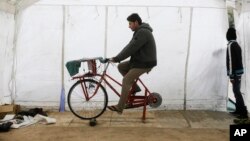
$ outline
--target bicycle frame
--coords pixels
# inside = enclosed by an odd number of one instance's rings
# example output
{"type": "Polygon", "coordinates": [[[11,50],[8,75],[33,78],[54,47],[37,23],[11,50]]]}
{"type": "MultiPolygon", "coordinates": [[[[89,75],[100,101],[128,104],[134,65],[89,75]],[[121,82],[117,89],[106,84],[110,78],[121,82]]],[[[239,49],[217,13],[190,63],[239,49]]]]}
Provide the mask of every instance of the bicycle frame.
{"type": "MultiPolygon", "coordinates": [[[[127,104],[129,104],[132,106],[129,108],[142,107],[143,105],[143,114],[142,119],[145,120],[146,114],[146,107],[148,104],[150,99],[148,97],[151,93],[144,83],[142,81],[139,77],[134,83],[131,88],[129,94],[127,104]],[[144,91],[145,89],[144,95],[136,96],[132,96],[131,93],[135,89],[135,85],[138,81],[144,87],[144,91]]],[[[102,83],[105,82],[109,87],[116,95],[120,97],[121,95],[111,84],[109,81],[112,81],[122,87],[122,84],[115,79],[111,76],[107,74],[107,70],[110,64],[108,61],[102,73],[95,73],[97,74],[90,72],[86,73],[80,76],[78,76],[72,77],[72,80],[79,79],[77,80],[82,80],[91,77],[99,77],[101,78],[97,80],[100,85],[98,85],[93,95],[90,98],[89,95],[87,93],[86,89],[86,85],[81,84],[85,98],[88,100],[92,98],[94,96],[102,83]]]]}

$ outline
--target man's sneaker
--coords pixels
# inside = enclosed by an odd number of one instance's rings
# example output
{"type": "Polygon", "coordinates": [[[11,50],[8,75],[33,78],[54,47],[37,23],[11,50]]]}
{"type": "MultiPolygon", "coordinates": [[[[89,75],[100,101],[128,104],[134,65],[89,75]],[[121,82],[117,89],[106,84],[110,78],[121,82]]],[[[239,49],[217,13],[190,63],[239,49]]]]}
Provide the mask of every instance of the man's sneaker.
{"type": "Polygon", "coordinates": [[[234,123],[239,125],[240,124],[250,124],[250,119],[246,118],[244,119],[234,119],[233,121],[234,123]]]}
{"type": "Polygon", "coordinates": [[[239,116],[241,114],[237,111],[233,111],[235,112],[228,112],[232,115],[235,116],[239,116]]]}
{"type": "Polygon", "coordinates": [[[131,96],[136,96],[134,95],[142,90],[138,87],[139,88],[136,88],[132,93],[131,91],[131,96]]]}
{"type": "Polygon", "coordinates": [[[236,118],[241,119],[248,119],[248,115],[246,114],[247,115],[243,114],[245,115],[239,114],[241,115],[236,116],[236,118]]]}

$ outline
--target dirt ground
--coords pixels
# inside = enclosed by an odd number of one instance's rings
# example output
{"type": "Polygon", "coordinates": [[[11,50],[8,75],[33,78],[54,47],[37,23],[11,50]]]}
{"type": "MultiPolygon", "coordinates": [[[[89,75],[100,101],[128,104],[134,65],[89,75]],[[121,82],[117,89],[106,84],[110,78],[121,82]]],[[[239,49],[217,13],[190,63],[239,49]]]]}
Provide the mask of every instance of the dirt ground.
{"type": "Polygon", "coordinates": [[[55,124],[46,125],[38,123],[25,127],[17,129],[12,129],[9,131],[4,133],[0,133],[0,141],[229,141],[229,128],[234,118],[225,112],[203,111],[148,111],[146,121],[142,122],[141,118],[142,114],[141,111],[131,110],[126,110],[123,115],[119,115],[113,112],[108,111],[97,120],[97,125],[93,127],[89,126],[89,121],[79,119],[69,112],[52,112],[48,113],[49,117],[55,118],[57,120],[55,124]]]}

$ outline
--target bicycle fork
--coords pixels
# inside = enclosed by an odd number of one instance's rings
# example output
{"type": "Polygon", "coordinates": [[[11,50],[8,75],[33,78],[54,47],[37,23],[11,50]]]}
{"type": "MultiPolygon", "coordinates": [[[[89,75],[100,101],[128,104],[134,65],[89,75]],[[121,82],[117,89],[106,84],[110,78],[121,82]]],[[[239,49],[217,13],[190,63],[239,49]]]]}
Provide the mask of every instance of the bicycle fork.
{"type": "Polygon", "coordinates": [[[95,90],[93,94],[92,93],[91,97],[88,91],[88,89],[93,89],[91,88],[96,87],[94,85],[90,83],[87,87],[86,83],[83,82],[84,84],[81,83],[81,88],[82,86],[83,93],[86,99],[86,101],[88,101],[93,97],[95,96],[100,86],[101,85],[97,85],[97,87],[93,90],[95,90]]]}

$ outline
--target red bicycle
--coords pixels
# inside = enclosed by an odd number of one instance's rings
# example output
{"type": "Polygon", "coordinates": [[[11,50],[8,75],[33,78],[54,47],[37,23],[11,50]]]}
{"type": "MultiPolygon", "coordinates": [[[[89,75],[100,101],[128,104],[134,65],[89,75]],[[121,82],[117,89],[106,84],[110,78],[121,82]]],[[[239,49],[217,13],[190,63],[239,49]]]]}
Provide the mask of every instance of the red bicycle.
{"type": "MultiPolygon", "coordinates": [[[[108,102],[108,97],[106,89],[107,85],[118,97],[121,94],[111,85],[111,81],[121,86],[123,85],[107,73],[108,68],[111,62],[107,59],[103,59],[102,57],[97,57],[99,58],[94,58],[75,60],[82,63],[86,62],[89,70],[82,75],[72,77],[73,80],[77,80],[77,82],[73,84],[68,93],[67,99],[69,108],[72,113],[76,116],[82,119],[92,119],[96,118],[100,116],[105,112],[108,102]],[[101,65],[103,69],[104,68],[102,72],[97,72],[97,70],[101,65]],[[99,66],[97,67],[97,63],[99,66]]],[[[149,90],[139,77],[135,82],[130,90],[130,92],[127,103],[126,105],[130,105],[127,108],[143,107],[143,112],[142,119],[145,120],[146,116],[146,106],[148,105],[153,108],[156,108],[160,106],[162,102],[162,98],[160,94],[153,92],[152,94],[149,90]],[[144,92],[144,95],[132,95],[131,93],[134,91],[136,83],[140,84],[143,88],[144,92]]]]}

